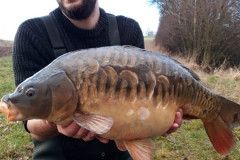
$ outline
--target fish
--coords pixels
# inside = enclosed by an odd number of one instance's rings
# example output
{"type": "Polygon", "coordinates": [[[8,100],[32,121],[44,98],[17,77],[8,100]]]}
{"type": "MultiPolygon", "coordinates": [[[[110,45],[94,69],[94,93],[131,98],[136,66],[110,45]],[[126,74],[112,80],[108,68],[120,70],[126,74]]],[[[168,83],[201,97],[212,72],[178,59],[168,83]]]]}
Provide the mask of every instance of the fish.
{"type": "Polygon", "coordinates": [[[133,159],[138,160],[149,160],[153,159],[154,151],[154,144],[151,139],[166,133],[173,123],[175,114],[180,107],[183,111],[183,119],[201,119],[207,134],[213,146],[218,153],[224,155],[229,153],[234,147],[236,140],[232,128],[240,126],[240,106],[239,104],[213,92],[202,84],[198,75],[177,61],[165,55],[132,46],[109,46],[79,50],[67,53],[57,58],[44,68],[18,85],[13,93],[3,96],[0,105],[0,111],[7,117],[8,121],[21,121],[33,119],[43,119],[64,126],[69,124],[74,121],[83,128],[96,133],[100,137],[106,138],[115,141],[119,150],[124,151],[128,150],[133,159]]]}

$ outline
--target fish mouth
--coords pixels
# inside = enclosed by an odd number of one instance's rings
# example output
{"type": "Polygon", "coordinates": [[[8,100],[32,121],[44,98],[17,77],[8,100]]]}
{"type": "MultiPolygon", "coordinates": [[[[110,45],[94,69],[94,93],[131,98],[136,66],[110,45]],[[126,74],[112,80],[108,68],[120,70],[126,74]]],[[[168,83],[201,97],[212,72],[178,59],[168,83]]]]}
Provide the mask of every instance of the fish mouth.
{"type": "Polygon", "coordinates": [[[14,121],[21,120],[23,118],[19,111],[14,106],[9,104],[2,99],[0,103],[0,112],[7,117],[7,121],[14,121]]]}

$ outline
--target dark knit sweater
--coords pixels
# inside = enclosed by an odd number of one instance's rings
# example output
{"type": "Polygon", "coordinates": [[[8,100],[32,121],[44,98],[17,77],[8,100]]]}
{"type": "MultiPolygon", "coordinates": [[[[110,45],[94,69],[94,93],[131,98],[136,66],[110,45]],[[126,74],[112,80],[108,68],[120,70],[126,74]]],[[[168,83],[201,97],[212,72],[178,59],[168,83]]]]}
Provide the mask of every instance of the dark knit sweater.
{"type": "MultiPolygon", "coordinates": [[[[51,44],[45,26],[40,18],[35,18],[26,21],[22,23],[19,27],[15,37],[13,49],[13,68],[15,79],[15,84],[17,85],[27,78],[43,68],[55,59],[51,44]]],[[[109,46],[110,44],[108,32],[108,25],[107,16],[104,10],[100,8],[100,18],[98,23],[95,29],[90,30],[86,30],[80,29],[73,25],[62,13],[60,9],[57,9],[50,13],[56,23],[66,48],[67,52],[76,50],[96,47],[109,46]]],[[[138,23],[132,19],[121,16],[116,16],[117,21],[119,30],[121,45],[131,45],[139,47],[144,49],[143,35],[138,23]]]]}
{"type": "MultiPolygon", "coordinates": [[[[55,58],[49,37],[46,29],[41,19],[39,18],[33,18],[35,19],[30,19],[22,23],[19,27],[15,37],[13,48],[13,68],[15,81],[15,85],[17,85],[52,62],[55,58]]],[[[91,30],[86,30],[80,29],[75,26],[64,16],[59,8],[53,10],[50,14],[53,18],[61,35],[64,44],[66,48],[67,52],[83,49],[96,47],[109,46],[110,44],[108,32],[108,26],[107,15],[103,9],[100,9],[100,18],[96,27],[91,30]]],[[[64,142],[60,142],[62,148],[60,149],[68,159],[74,159],[79,156],[84,159],[85,155],[89,160],[91,155],[95,159],[110,159],[110,155],[103,157],[101,155],[103,152],[115,155],[119,152],[116,147],[115,143],[111,142],[108,145],[102,144],[97,140],[86,142],[61,135],[59,139],[64,142]],[[90,152],[85,154],[90,149],[95,149],[94,153],[90,152]],[[81,153],[75,153],[80,150],[83,152],[81,153]],[[100,157],[95,157],[95,154],[99,155],[100,157]]],[[[131,45],[144,48],[143,35],[138,23],[132,19],[122,16],[116,16],[120,37],[121,45],[131,45]]],[[[45,158],[40,156],[50,154],[55,157],[53,151],[48,151],[50,146],[45,146],[35,141],[34,142],[36,149],[35,158],[45,158]]],[[[62,154],[55,151],[58,156],[62,154]]]]}

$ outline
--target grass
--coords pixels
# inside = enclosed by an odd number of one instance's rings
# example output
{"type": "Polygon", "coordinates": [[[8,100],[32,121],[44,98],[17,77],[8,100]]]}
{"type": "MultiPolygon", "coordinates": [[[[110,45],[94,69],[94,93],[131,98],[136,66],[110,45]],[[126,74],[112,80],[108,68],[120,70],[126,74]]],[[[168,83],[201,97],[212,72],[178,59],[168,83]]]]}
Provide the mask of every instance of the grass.
{"type": "MultiPolygon", "coordinates": [[[[238,139],[235,147],[230,154],[223,156],[219,155],[214,149],[204,130],[202,122],[198,120],[187,121],[187,120],[182,123],[184,124],[178,130],[167,137],[158,137],[153,139],[155,144],[155,159],[158,160],[235,160],[239,159],[240,155],[240,143],[238,139]]],[[[31,142],[31,137],[24,130],[21,123],[7,123],[4,117],[0,113],[0,159],[8,160],[23,159],[31,159],[31,155],[33,150],[33,146],[31,142]]],[[[194,65],[190,63],[186,63],[179,58],[178,60],[180,61],[190,68],[191,68],[199,75],[201,79],[203,84],[215,92],[225,96],[226,97],[239,103],[240,103],[240,78],[239,70],[235,69],[227,71],[218,71],[215,73],[210,75],[202,72],[194,65]]],[[[11,62],[11,57],[4,57],[0,58],[0,62],[1,66],[0,71],[0,97],[14,90],[14,86],[12,69],[11,62]]],[[[150,37],[146,41],[146,49],[155,51],[158,49],[152,46],[150,37]]],[[[240,129],[236,128],[234,132],[239,139],[240,137],[240,129]]]]}
{"type": "MultiPolygon", "coordinates": [[[[7,122],[5,117],[1,114],[0,115],[0,159],[3,160],[24,159],[30,159],[33,148],[30,135],[24,130],[21,122],[17,123],[18,122],[7,122]]],[[[13,91],[14,91],[14,86],[11,57],[2,57],[4,58],[0,58],[0,62],[1,66],[0,71],[0,97],[13,91]]]]}

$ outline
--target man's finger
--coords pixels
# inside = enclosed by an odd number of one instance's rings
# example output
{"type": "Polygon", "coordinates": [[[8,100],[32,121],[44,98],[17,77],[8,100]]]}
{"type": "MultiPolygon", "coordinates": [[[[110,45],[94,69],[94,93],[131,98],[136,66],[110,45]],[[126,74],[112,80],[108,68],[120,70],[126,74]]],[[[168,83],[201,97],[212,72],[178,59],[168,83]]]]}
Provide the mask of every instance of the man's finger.
{"type": "Polygon", "coordinates": [[[79,129],[79,125],[77,125],[77,124],[73,122],[71,123],[67,126],[63,126],[57,125],[57,126],[59,133],[63,134],[67,136],[71,137],[75,136],[79,129]]]}
{"type": "Polygon", "coordinates": [[[100,137],[97,136],[96,138],[101,142],[105,144],[107,144],[109,141],[110,140],[100,137]]]}
{"type": "MultiPolygon", "coordinates": [[[[82,127],[80,127],[78,131],[73,137],[74,138],[78,138],[78,139],[87,137],[90,132],[84,128],[82,127]]],[[[90,139],[90,134],[89,137],[90,139]]],[[[87,139],[88,141],[88,138],[87,139]]]]}
{"type": "Polygon", "coordinates": [[[88,141],[92,140],[97,136],[96,133],[91,132],[87,132],[89,133],[84,137],[82,138],[84,141],[88,141]]]}
{"type": "Polygon", "coordinates": [[[174,123],[178,124],[178,127],[180,127],[182,123],[182,119],[183,113],[182,109],[179,109],[177,113],[176,111],[174,123]]]}

